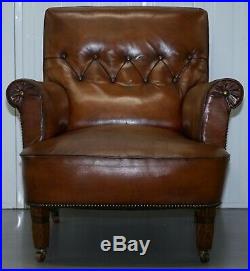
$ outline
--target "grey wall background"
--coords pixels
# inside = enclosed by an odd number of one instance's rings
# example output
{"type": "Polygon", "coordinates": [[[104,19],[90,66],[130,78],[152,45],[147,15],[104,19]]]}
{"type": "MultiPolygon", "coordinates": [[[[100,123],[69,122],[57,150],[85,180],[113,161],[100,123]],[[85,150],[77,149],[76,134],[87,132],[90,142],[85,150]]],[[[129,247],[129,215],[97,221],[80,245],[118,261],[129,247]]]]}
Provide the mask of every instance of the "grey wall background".
{"type": "Polygon", "coordinates": [[[162,3],[152,2],[140,2],[136,3],[132,2],[109,2],[105,3],[99,2],[53,2],[33,3],[12,2],[3,4],[3,51],[2,49],[3,60],[2,111],[3,135],[3,171],[2,175],[3,181],[3,208],[24,208],[24,197],[20,158],[19,154],[22,148],[20,124],[17,113],[7,105],[5,98],[5,91],[8,84],[16,78],[30,78],[38,80],[42,79],[43,24],[44,12],[48,7],[59,6],[100,5],[116,5],[120,6],[124,5],[163,6],[178,6],[201,7],[208,11],[209,15],[210,29],[210,80],[226,77],[232,77],[239,80],[244,86],[245,90],[245,97],[244,102],[237,112],[233,112],[229,128],[228,150],[231,154],[231,161],[226,180],[226,188],[223,197],[223,203],[222,207],[247,207],[248,187],[247,180],[247,172],[248,158],[247,151],[248,147],[247,143],[248,133],[247,125],[248,121],[247,110],[248,89],[247,88],[247,61],[248,57],[247,44],[248,23],[247,3],[225,3],[171,2],[162,3]]]}

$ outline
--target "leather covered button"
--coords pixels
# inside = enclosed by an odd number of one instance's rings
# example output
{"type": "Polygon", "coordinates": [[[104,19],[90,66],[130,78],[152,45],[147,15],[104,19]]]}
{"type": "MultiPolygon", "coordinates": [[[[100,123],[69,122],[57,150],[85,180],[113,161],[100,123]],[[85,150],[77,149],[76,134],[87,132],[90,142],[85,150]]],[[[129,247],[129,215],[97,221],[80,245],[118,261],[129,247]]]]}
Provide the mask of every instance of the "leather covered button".
{"type": "Polygon", "coordinates": [[[127,56],[126,59],[127,61],[131,61],[131,57],[129,56],[127,56]]]}
{"type": "Polygon", "coordinates": [[[132,57],[130,56],[126,56],[126,60],[129,61],[133,60],[132,59],[132,57]]]}
{"type": "Polygon", "coordinates": [[[115,77],[112,77],[111,80],[112,83],[115,83],[116,79],[115,77]]]}
{"type": "Polygon", "coordinates": [[[163,58],[162,54],[161,56],[160,54],[158,57],[159,60],[162,60],[163,58]]]}
{"type": "Polygon", "coordinates": [[[66,59],[67,57],[67,53],[63,52],[64,53],[60,53],[62,54],[60,55],[62,59],[66,59]]]}
{"type": "Polygon", "coordinates": [[[82,75],[79,76],[79,81],[82,81],[84,78],[84,76],[82,75]]]}
{"type": "Polygon", "coordinates": [[[148,83],[149,79],[148,81],[148,78],[144,78],[144,83],[148,83]]]}
{"type": "Polygon", "coordinates": [[[192,55],[188,55],[187,59],[190,61],[191,59],[192,61],[193,56],[192,55]]]}
{"type": "Polygon", "coordinates": [[[176,76],[173,77],[172,81],[173,83],[177,83],[179,78],[177,74],[176,76]]]}

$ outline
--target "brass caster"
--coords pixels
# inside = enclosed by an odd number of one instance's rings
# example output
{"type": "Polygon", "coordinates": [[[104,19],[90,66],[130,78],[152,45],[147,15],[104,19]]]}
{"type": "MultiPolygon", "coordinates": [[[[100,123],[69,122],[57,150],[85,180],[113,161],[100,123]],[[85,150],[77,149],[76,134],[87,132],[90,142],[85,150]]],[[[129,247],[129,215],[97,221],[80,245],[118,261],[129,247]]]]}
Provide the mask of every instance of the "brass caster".
{"type": "Polygon", "coordinates": [[[45,249],[40,249],[36,251],[36,258],[37,262],[43,262],[45,260],[47,252],[45,249]]]}
{"type": "Polygon", "coordinates": [[[207,250],[204,250],[200,251],[200,260],[202,263],[206,263],[209,262],[209,251],[207,250]]]}

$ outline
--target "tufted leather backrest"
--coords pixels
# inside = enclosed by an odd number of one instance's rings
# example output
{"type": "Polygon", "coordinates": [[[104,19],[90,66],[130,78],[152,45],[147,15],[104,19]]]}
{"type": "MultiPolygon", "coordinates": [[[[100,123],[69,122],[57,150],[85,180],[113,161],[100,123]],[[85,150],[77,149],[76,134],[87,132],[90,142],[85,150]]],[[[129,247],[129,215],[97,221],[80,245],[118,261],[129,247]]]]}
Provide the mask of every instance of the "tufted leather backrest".
{"type": "Polygon", "coordinates": [[[70,110],[69,130],[95,124],[118,123],[137,123],[167,127],[179,130],[181,126],[181,105],[183,97],[190,87],[208,80],[208,27],[207,14],[204,10],[192,8],[170,8],[156,7],[152,8],[138,7],[76,7],[72,8],[52,8],[47,10],[45,18],[44,47],[44,81],[53,81],[58,83],[66,89],[69,98],[70,110]]]}

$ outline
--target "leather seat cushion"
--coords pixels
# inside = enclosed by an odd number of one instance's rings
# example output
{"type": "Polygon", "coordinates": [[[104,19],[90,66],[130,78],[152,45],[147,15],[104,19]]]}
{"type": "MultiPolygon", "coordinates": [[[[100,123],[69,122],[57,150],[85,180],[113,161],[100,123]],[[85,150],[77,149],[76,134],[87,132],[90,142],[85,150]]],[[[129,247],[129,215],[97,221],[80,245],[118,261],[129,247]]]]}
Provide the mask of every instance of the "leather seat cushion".
{"type": "Polygon", "coordinates": [[[130,125],[104,125],[79,129],[32,145],[24,149],[21,154],[23,161],[23,172],[27,187],[28,203],[35,203],[116,204],[203,204],[216,203],[220,201],[225,171],[229,155],[225,150],[214,146],[195,142],[174,131],[157,127],[130,125]]]}

